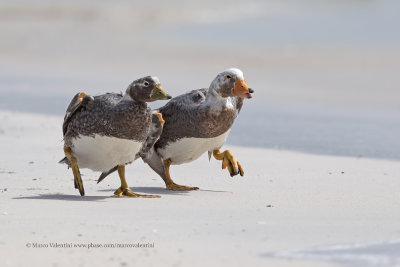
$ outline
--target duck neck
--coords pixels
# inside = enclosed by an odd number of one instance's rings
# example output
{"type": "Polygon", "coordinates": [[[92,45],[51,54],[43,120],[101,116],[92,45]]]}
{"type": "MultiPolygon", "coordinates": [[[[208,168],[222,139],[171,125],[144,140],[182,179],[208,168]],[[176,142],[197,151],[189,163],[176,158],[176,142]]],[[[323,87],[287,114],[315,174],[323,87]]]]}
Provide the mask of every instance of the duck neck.
{"type": "Polygon", "coordinates": [[[210,87],[207,94],[205,101],[206,106],[210,109],[214,111],[218,112],[224,109],[233,109],[232,101],[230,97],[222,97],[218,92],[218,91],[211,87],[210,87]]]}
{"type": "Polygon", "coordinates": [[[137,104],[146,104],[146,102],[140,101],[134,98],[132,98],[132,96],[127,92],[125,92],[122,99],[124,101],[128,101],[133,102],[137,104]]]}
{"type": "Polygon", "coordinates": [[[129,94],[125,92],[123,95],[123,99],[121,100],[128,101],[133,101],[133,100],[129,94]]]}

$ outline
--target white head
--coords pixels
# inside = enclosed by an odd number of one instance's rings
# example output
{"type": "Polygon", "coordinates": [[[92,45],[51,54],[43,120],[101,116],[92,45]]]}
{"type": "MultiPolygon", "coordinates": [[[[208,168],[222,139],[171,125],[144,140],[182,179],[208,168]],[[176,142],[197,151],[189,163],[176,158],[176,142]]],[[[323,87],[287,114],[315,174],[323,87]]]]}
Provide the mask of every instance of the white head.
{"type": "Polygon", "coordinates": [[[222,97],[227,97],[236,96],[242,98],[252,98],[251,93],[255,92],[246,84],[244,78],[243,73],[240,69],[234,68],[230,68],[219,74],[217,76],[212,82],[209,88],[217,93],[222,97]]]}

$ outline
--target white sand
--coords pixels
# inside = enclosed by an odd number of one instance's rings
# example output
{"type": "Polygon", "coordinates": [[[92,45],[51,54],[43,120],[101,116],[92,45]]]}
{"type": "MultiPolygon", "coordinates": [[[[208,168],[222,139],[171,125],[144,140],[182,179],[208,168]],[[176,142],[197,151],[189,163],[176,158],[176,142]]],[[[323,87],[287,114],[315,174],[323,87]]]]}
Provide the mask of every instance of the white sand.
{"type": "Polygon", "coordinates": [[[0,262],[1,266],[142,266],[263,266],[336,266],[344,262],[351,266],[400,266],[400,254],[393,250],[381,251],[382,246],[399,248],[400,232],[400,163],[390,161],[310,155],[283,151],[238,147],[229,147],[245,168],[245,177],[230,178],[227,172],[220,170],[220,163],[213,160],[209,163],[206,155],[191,164],[173,167],[172,173],[177,183],[198,186],[201,190],[194,192],[173,192],[165,190],[162,180],[139,160],[127,168],[127,181],[134,191],[162,195],[160,199],[136,199],[111,197],[120,183],[115,173],[97,186],[96,181],[99,174],[82,169],[86,197],[80,197],[78,191],[74,189],[72,172],[56,162],[63,157],[62,148],[61,117],[57,117],[0,111],[0,117],[0,262]],[[28,248],[27,245],[56,243],[63,244],[117,244],[154,243],[154,248],[28,248]],[[347,249],[354,244],[366,244],[366,253],[347,249]],[[335,252],[333,245],[343,245],[344,252],[335,252]],[[319,247],[333,252],[318,256],[319,247]],[[370,251],[367,244],[375,244],[370,251]]]}
{"type": "MultiPolygon", "coordinates": [[[[400,162],[303,154],[276,150],[230,147],[245,169],[245,177],[230,178],[215,160],[208,162],[206,155],[194,163],[173,167],[172,174],[177,183],[199,186],[202,190],[194,192],[166,192],[163,181],[139,160],[127,168],[128,183],[134,191],[162,195],[161,199],[132,199],[111,197],[120,183],[116,173],[97,186],[98,173],[83,170],[86,195],[83,199],[74,188],[71,170],[56,163],[63,157],[61,128],[63,112],[74,93],[83,90],[92,94],[123,90],[134,79],[151,74],[159,77],[169,94],[176,96],[188,90],[207,86],[219,71],[234,66],[243,69],[247,81],[255,91],[254,98],[246,103],[230,134],[229,143],[283,148],[315,153],[399,159],[399,134],[400,62],[398,1],[257,1],[132,1],[52,1],[8,0],[0,2],[0,109],[61,115],[57,117],[0,111],[0,266],[226,266],[360,266],[364,267],[400,266],[400,162]],[[56,243],[69,245],[154,243],[154,248],[35,248],[28,245],[56,243]],[[265,127],[254,127],[261,121],[265,127]]],[[[155,102],[153,108],[165,103],[155,102]]]]}

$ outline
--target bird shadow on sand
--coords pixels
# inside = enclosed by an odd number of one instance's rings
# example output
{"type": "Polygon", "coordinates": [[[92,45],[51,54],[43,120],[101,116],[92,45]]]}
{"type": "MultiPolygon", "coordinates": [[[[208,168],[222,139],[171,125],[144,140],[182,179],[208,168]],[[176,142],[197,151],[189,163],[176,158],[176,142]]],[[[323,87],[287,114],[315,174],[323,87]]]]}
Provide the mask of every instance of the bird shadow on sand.
{"type": "MultiPolygon", "coordinates": [[[[189,191],[176,191],[168,190],[162,187],[130,187],[131,190],[136,193],[148,194],[167,195],[185,195],[191,192],[189,191]]],[[[101,189],[97,191],[106,192],[113,192],[116,190],[114,189],[101,189]]]]}
{"type": "Polygon", "coordinates": [[[200,189],[197,191],[205,192],[220,193],[232,193],[232,191],[215,190],[205,189],[200,189]]]}
{"type": "MultiPolygon", "coordinates": [[[[15,199],[51,200],[72,201],[88,201],[92,202],[101,201],[111,198],[120,198],[116,197],[112,194],[115,190],[116,189],[104,189],[97,191],[104,192],[110,192],[111,194],[106,196],[83,196],[77,195],[55,194],[41,194],[33,196],[28,196],[18,197],[12,198],[15,199]]],[[[166,195],[171,195],[190,196],[189,193],[196,192],[205,192],[226,193],[233,193],[228,191],[206,190],[202,189],[191,191],[178,191],[166,190],[165,188],[157,187],[135,187],[130,189],[137,193],[149,194],[166,195]]]]}
{"type": "Polygon", "coordinates": [[[54,200],[73,201],[100,201],[111,197],[113,196],[85,196],[75,195],[55,194],[42,194],[34,196],[16,197],[12,199],[28,199],[47,200],[54,200]]]}
{"type": "MultiPolygon", "coordinates": [[[[161,187],[132,187],[130,188],[133,192],[138,193],[150,194],[167,195],[187,195],[193,192],[207,192],[228,193],[232,193],[228,191],[224,191],[208,190],[202,189],[196,190],[182,191],[176,190],[178,191],[170,190],[165,189],[167,188],[161,187]]],[[[112,192],[116,190],[110,189],[105,189],[103,190],[99,190],[97,191],[108,192],[112,192]]]]}

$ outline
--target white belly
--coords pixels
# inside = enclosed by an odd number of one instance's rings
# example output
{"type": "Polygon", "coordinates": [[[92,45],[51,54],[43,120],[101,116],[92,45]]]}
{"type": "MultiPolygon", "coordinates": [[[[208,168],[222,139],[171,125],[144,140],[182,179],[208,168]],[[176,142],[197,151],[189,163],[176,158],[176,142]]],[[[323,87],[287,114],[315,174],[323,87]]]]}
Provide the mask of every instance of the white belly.
{"type": "Polygon", "coordinates": [[[197,159],[204,153],[208,151],[212,151],[215,149],[219,149],[224,143],[229,133],[229,130],[223,134],[219,136],[212,138],[183,138],[175,142],[168,144],[165,148],[157,150],[163,159],[171,158],[172,164],[176,164],[175,165],[193,161],[197,159]]]}
{"type": "Polygon", "coordinates": [[[96,135],[93,137],[83,136],[72,141],[72,154],[76,157],[80,168],[88,168],[95,171],[100,171],[102,172],[107,171],[116,166],[125,164],[135,160],[135,156],[139,151],[141,149],[142,143],[131,140],[96,135]]]}

